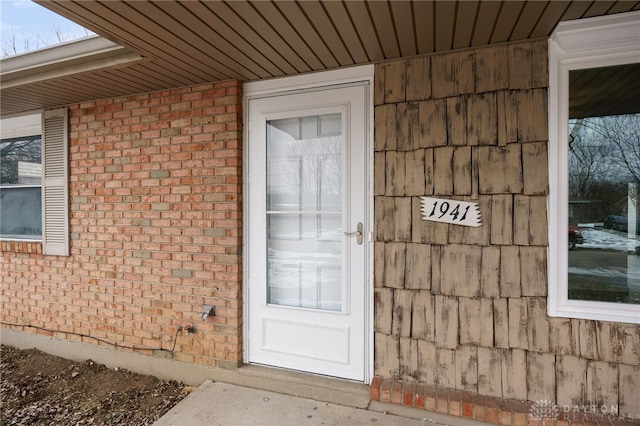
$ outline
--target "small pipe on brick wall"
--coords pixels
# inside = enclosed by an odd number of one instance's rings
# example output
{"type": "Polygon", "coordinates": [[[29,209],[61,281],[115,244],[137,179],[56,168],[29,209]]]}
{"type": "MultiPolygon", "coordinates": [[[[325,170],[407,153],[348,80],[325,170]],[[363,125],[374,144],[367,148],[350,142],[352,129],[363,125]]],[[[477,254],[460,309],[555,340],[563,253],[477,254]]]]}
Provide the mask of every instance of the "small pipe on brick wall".
{"type": "Polygon", "coordinates": [[[192,324],[184,327],[180,325],[176,328],[176,332],[173,340],[173,345],[171,350],[165,349],[161,346],[156,348],[131,345],[123,345],[116,342],[112,342],[104,339],[82,333],[73,332],[50,329],[43,327],[26,324],[9,323],[9,322],[0,321],[0,325],[13,327],[32,328],[38,330],[55,333],[63,333],[81,337],[93,339],[101,343],[109,345],[117,349],[117,348],[128,349],[134,351],[151,351],[151,352],[159,350],[171,352],[174,353],[179,332],[185,329],[189,333],[195,333],[195,326],[192,324]]]}

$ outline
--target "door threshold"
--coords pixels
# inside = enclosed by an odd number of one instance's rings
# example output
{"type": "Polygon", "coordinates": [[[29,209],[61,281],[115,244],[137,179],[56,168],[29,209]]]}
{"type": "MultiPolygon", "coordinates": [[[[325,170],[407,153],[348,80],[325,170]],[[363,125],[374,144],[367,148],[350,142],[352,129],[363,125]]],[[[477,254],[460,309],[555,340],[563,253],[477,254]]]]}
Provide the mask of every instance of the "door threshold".
{"type": "Polygon", "coordinates": [[[370,386],[362,382],[356,382],[349,380],[261,365],[250,364],[242,366],[235,370],[214,369],[211,379],[217,381],[258,389],[264,390],[340,405],[366,409],[370,402],[370,386]]]}

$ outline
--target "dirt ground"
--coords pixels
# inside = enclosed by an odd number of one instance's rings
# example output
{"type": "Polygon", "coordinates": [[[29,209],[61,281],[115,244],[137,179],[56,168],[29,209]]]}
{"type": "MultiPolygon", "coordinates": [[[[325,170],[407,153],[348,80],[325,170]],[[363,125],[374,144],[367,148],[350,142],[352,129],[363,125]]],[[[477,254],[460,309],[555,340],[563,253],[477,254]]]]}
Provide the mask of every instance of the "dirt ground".
{"type": "Polygon", "coordinates": [[[92,361],[76,362],[50,355],[34,349],[22,350],[2,345],[0,368],[1,381],[0,394],[0,426],[15,425],[150,425],[185,397],[193,389],[173,381],[164,381],[152,376],[139,375],[123,369],[112,369],[92,361]]]}

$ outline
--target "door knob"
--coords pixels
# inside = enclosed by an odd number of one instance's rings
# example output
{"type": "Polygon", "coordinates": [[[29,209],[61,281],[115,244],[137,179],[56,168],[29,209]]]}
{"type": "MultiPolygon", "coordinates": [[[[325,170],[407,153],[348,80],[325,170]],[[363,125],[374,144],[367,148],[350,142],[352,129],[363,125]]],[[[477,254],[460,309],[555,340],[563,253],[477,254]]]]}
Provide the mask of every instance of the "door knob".
{"type": "Polygon", "coordinates": [[[344,234],[348,236],[356,234],[357,238],[357,243],[358,245],[362,245],[363,241],[363,226],[362,222],[358,222],[357,226],[356,231],[350,232],[344,232],[344,234]]]}

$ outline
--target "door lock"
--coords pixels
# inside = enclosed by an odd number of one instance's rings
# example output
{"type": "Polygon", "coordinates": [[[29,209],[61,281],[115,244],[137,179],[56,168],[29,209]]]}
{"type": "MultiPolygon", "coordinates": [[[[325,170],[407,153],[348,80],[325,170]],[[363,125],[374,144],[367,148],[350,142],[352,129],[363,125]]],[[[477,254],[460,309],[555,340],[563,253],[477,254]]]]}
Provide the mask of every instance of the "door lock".
{"type": "Polygon", "coordinates": [[[357,243],[358,245],[362,245],[363,241],[363,226],[362,222],[358,222],[357,226],[357,230],[352,232],[344,232],[344,234],[348,236],[356,234],[357,238],[357,243]]]}

